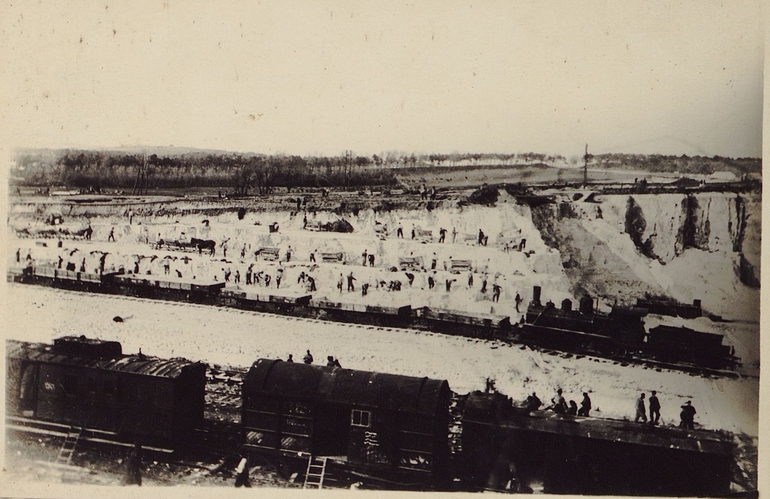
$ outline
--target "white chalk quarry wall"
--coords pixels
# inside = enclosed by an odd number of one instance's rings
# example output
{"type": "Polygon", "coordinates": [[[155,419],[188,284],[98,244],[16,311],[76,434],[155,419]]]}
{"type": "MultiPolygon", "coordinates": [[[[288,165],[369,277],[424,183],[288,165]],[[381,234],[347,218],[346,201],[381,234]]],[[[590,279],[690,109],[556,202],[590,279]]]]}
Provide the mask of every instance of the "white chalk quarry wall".
{"type": "MultiPolygon", "coordinates": [[[[92,250],[109,251],[104,264],[107,271],[123,266],[126,271],[133,271],[139,259],[139,274],[163,275],[163,256],[170,255],[178,257],[169,264],[172,278],[178,269],[186,279],[194,276],[201,280],[223,280],[224,270],[239,271],[242,277],[241,287],[245,289],[245,274],[249,265],[274,277],[270,287],[274,292],[277,263],[254,260],[254,251],[261,247],[279,247],[284,276],[281,288],[283,292],[306,293],[305,285],[296,282],[301,272],[312,272],[318,289],[313,295],[317,298],[326,296],[348,302],[362,302],[370,304],[428,306],[487,313],[493,312],[518,318],[513,299],[518,291],[526,304],[534,285],[542,286],[553,301],[569,297],[569,283],[563,271],[559,253],[545,245],[531,220],[529,209],[503,198],[497,207],[470,206],[428,211],[399,210],[376,214],[371,209],[343,216],[354,228],[353,234],[303,231],[302,215],[292,216],[288,212],[247,214],[242,221],[234,214],[208,217],[209,227],[202,223],[204,217],[197,215],[146,218],[135,216],[131,226],[125,220],[92,220],[94,231],[90,247],[67,242],[64,249],[33,247],[33,256],[40,261],[56,262],[59,256],[79,268],[84,257],[88,272],[98,268],[101,254],[92,250]],[[152,245],[159,237],[169,240],[178,239],[183,233],[189,238],[213,239],[218,244],[215,258],[188,252],[189,260],[184,261],[181,253],[154,250],[152,245]],[[408,286],[404,272],[389,272],[405,256],[421,256],[429,272],[416,272],[413,286],[408,286]],[[468,274],[458,275],[447,272],[444,265],[452,259],[471,260],[475,271],[473,287],[468,287],[468,274]],[[321,252],[345,252],[345,264],[323,264],[313,268],[308,257],[314,251],[319,264],[321,252]],[[347,275],[354,272],[357,292],[340,295],[335,287],[341,273],[347,275]],[[422,244],[411,238],[412,224],[433,232],[434,242],[422,244]],[[522,239],[526,237],[526,252],[501,250],[503,241],[522,239]],[[403,283],[402,292],[389,292],[377,288],[377,282],[399,280],[403,283]],[[375,222],[388,225],[390,235],[382,241],[375,232],[375,222]],[[375,267],[363,267],[361,254],[365,251],[376,255],[375,267]],[[475,243],[479,228],[489,236],[488,247],[479,247],[475,243]],[[491,302],[491,289],[494,281],[502,287],[500,302],[491,302]],[[369,297],[361,297],[360,287],[366,281],[371,287],[369,297]],[[488,274],[488,292],[480,293],[483,272],[488,274]],[[439,230],[447,229],[446,243],[438,244],[439,230]],[[268,225],[275,222],[280,225],[279,233],[269,233],[268,225]],[[404,239],[396,238],[396,228],[400,222],[404,230],[404,239]],[[428,275],[435,277],[436,288],[428,290],[428,275]],[[106,243],[110,230],[114,227],[115,243],[106,243]],[[223,261],[222,242],[227,240],[227,261],[223,261]],[[293,254],[291,262],[285,263],[285,255],[290,246],[293,254]],[[438,261],[435,274],[429,269],[434,258],[438,261]],[[79,245],[82,250],[71,254],[71,246],[79,245]],[[452,281],[450,293],[444,287],[447,279],[452,281]],[[463,242],[466,233],[474,240],[467,244],[463,242]],[[452,230],[457,229],[456,243],[452,243],[452,230]],[[245,244],[245,258],[240,257],[245,244]]],[[[341,218],[332,213],[307,214],[309,221],[329,222],[341,218]]],[[[249,291],[265,293],[270,291],[262,287],[251,287],[249,291]]]]}
{"type": "MultiPolygon", "coordinates": [[[[676,194],[654,195],[633,195],[633,199],[641,209],[646,223],[642,241],[650,237],[654,239],[653,251],[659,260],[648,258],[638,250],[626,232],[626,214],[629,196],[623,195],[601,196],[598,204],[578,202],[573,204],[583,227],[601,241],[626,263],[637,279],[684,303],[690,303],[695,299],[701,299],[704,310],[730,318],[759,321],[759,290],[750,287],[740,281],[740,254],[732,246],[739,236],[739,222],[736,194],[709,193],[696,195],[698,205],[695,215],[696,247],[682,248],[679,232],[685,221],[683,202],[686,196],[676,194]]],[[[761,200],[752,196],[742,196],[748,218],[742,241],[742,254],[755,268],[758,276],[761,246],[761,200]]]]}
{"type": "MultiPolygon", "coordinates": [[[[646,222],[646,228],[642,235],[642,240],[653,239],[654,243],[653,251],[663,263],[668,263],[685,250],[678,241],[678,235],[685,222],[686,215],[683,205],[685,196],[678,194],[659,194],[657,195],[634,195],[630,196],[640,207],[646,222]]],[[[740,236],[739,231],[740,223],[737,196],[733,194],[717,193],[704,193],[694,196],[697,201],[697,208],[694,214],[696,222],[696,237],[699,241],[698,248],[709,251],[733,252],[733,246],[740,236]]],[[[601,196],[601,208],[603,218],[617,227],[619,231],[625,231],[626,215],[629,196],[601,196]]],[[[761,207],[756,199],[743,195],[742,199],[747,213],[758,223],[761,216],[761,207]]],[[[745,248],[746,257],[753,263],[760,264],[755,254],[756,248],[745,248]]],[[[744,239],[754,237],[752,233],[757,230],[755,225],[744,234],[744,239]]]]}
{"type": "MultiPolygon", "coordinates": [[[[244,275],[256,249],[263,247],[279,247],[282,260],[290,245],[294,254],[290,265],[284,264],[284,284],[303,292],[302,286],[295,283],[300,272],[308,272],[310,252],[345,252],[346,265],[323,265],[313,271],[318,289],[316,297],[335,292],[339,274],[354,271],[358,287],[367,280],[375,292],[377,282],[397,279],[406,284],[405,274],[387,272],[404,256],[422,256],[427,268],[434,257],[437,261],[436,288],[426,294],[428,273],[417,273],[413,286],[401,293],[376,292],[366,300],[370,303],[408,303],[483,312],[495,311],[516,317],[511,302],[517,291],[527,303],[533,285],[543,286],[544,299],[572,298],[568,279],[561,265],[569,256],[545,245],[527,206],[521,206],[503,190],[495,207],[471,206],[421,210],[397,210],[379,213],[369,210],[341,216],[328,212],[308,213],[308,221],[331,222],[343,217],[355,228],[352,234],[303,231],[303,216],[287,212],[249,213],[240,221],[235,213],[208,217],[209,227],[202,223],[204,215],[135,217],[131,226],[125,217],[93,219],[93,245],[106,241],[110,230],[114,226],[117,243],[98,248],[111,252],[106,261],[107,268],[121,265],[132,271],[137,255],[165,255],[169,252],[155,252],[146,241],[179,238],[183,232],[189,238],[213,239],[217,244],[216,258],[192,256],[190,262],[174,261],[171,268],[200,279],[223,278],[223,268],[244,275]],[[491,304],[490,295],[479,294],[480,279],[477,274],[473,288],[467,287],[467,275],[457,276],[444,271],[444,262],[453,259],[470,259],[478,272],[488,271],[490,288],[496,274],[503,289],[500,304],[491,304]],[[421,244],[411,240],[412,225],[432,231],[436,242],[441,228],[447,229],[447,242],[421,244]],[[535,251],[529,256],[517,251],[502,252],[502,241],[526,238],[526,250],[535,251]],[[490,237],[488,247],[462,243],[466,234],[474,241],[480,228],[490,237]],[[376,268],[361,267],[361,255],[365,250],[376,255],[376,268]],[[391,235],[381,241],[374,231],[375,223],[387,224],[391,235]],[[222,262],[221,242],[227,240],[229,262],[222,262]],[[451,293],[444,292],[445,279],[454,279],[451,293]],[[269,234],[268,225],[277,221],[280,232],[269,234]],[[404,240],[394,236],[399,222],[403,226],[404,240]],[[458,232],[456,243],[451,244],[453,228],[458,232]],[[245,244],[247,253],[241,262],[240,254],[245,244]]],[[[633,195],[647,223],[641,240],[654,236],[654,251],[661,261],[646,257],[637,249],[625,231],[628,196],[600,196],[600,203],[570,202],[580,217],[576,220],[591,237],[580,247],[581,241],[576,241],[582,258],[587,258],[597,241],[616,258],[626,263],[618,268],[650,287],[686,303],[701,299],[706,310],[732,319],[759,320],[759,291],[739,282],[740,255],[732,250],[738,228],[736,194],[698,194],[697,231],[708,236],[700,239],[699,247],[682,250],[676,239],[684,222],[683,195],[633,195]]],[[[760,248],[761,198],[742,194],[748,219],[742,245],[745,258],[759,269],[760,248]]],[[[87,271],[98,267],[99,254],[77,253],[69,256],[69,250],[60,252],[65,259],[79,266],[85,256],[87,271]]],[[[163,272],[161,260],[141,259],[140,274],[163,272]]],[[[254,269],[274,273],[276,264],[259,261],[254,269]]],[[[58,253],[44,252],[39,255],[56,260],[58,253]]],[[[357,299],[353,294],[346,294],[345,301],[357,299]]]]}

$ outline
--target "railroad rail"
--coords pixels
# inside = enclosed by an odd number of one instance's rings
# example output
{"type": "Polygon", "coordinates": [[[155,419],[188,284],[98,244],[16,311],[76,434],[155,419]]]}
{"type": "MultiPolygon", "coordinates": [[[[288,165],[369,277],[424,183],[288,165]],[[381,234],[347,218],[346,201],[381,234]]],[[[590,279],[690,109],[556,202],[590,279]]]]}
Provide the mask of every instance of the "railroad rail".
{"type": "MultiPolygon", "coordinates": [[[[72,430],[73,426],[64,424],[23,417],[11,416],[6,416],[6,430],[30,433],[61,438],[66,438],[72,430]]],[[[75,428],[81,431],[79,441],[125,448],[134,448],[134,443],[119,439],[117,433],[100,430],[85,428],[75,428]]],[[[143,446],[143,450],[164,454],[172,454],[175,450],[168,448],[153,446],[143,446]]]]}
{"type": "MultiPolygon", "coordinates": [[[[575,355],[585,355],[623,363],[628,363],[707,376],[737,377],[758,377],[758,373],[742,370],[700,366],[685,361],[677,362],[659,360],[631,351],[595,352],[590,349],[567,344],[562,347],[538,343],[538,338],[524,336],[518,325],[512,325],[508,322],[497,324],[492,316],[479,318],[471,315],[445,314],[432,320],[422,308],[371,313],[367,310],[349,309],[325,309],[322,302],[299,302],[287,304],[253,299],[234,301],[218,289],[189,290],[157,288],[165,294],[153,296],[149,285],[142,288],[146,292],[143,297],[126,296],[137,285],[121,281],[121,289],[111,286],[111,278],[102,283],[86,282],[90,287],[85,287],[82,279],[75,281],[39,278],[35,275],[30,278],[12,271],[8,275],[8,280],[14,282],[40,284],[59,289],[73,289],[79,292],[96,292],[128,300],[164,300],[172,302],[176,306],[207,306],[214,305],[240,309],[255,313],[277,316],[292,315],[295,319],[313,321],[330,319],[334,322],[351,322],[367,328],[371,324],[378,328],[415,330],[477,338],[488,341],[497,341],[509,344],[522,344],[543,352],[553,349],[575,355]]],[[[581,338],[596,338],[608,343],[611,338],[578,331],[562,330],[575,341],[581,338]]],[[[211,376],[229,376],[222,372],[211,376]]]]}

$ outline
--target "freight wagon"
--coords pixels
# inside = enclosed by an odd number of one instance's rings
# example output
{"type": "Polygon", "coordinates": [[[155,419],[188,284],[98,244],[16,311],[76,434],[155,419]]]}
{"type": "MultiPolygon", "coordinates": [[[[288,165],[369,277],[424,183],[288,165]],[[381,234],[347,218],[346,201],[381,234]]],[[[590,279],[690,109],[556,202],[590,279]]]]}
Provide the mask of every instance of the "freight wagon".
{"type": "Polygon", "coordinates": [[[437,484],[447,478],[448,438],[448,408],[451,393],[447,381],[284,362],[279,360],[261,359],[252,365],[242,385],[242,416],[244,449],[252,452],[299,459],[301,466],[319,457],[335,466],[342,466],[365,475],[375,475],[394,482],[410,484],[417,488],[437,484]]]}
{"type": "MultiPolygon", "coordinates": [[[[306,484],[320,485],[331,476],[382,488],[421,490],[496,490],[583,494],[723,496],[729,494],[735,458],[731,435],[720,432],[657,427],[625,421],[567,415],[518,407],[502,393],[473,392],[467,395],[453,394],[446,380],[301,364],[261,358],[250,367],[241,386],[241,418],[237,446],[229,452],[264,456],[303,475],[306,484]]],[[[179,359],[166,360],[137,355],[124,355],[118,342],[64,336],[50,345],[7,341],[7,421],[46,421],[67,425],[74,432],[91,431],[116,442],[185,449],[210,422],[204,419],[206,365],[179,359]]]]}
{"type": "Polygon", "coordinates": [[[52,345],[23,343],[9,340],[7,344],[7,378],[6,390],[7,414],[15,418],[41,420],[63,424],[79,429],[96,430],[110,438],[129,443],[137,442],[170,447],[183,446],[203,420],[205,375],[206,365],[181,359],[166,360],[139,355],[123,355],[120,343],[71,336],[56,339],[52,345]]]}

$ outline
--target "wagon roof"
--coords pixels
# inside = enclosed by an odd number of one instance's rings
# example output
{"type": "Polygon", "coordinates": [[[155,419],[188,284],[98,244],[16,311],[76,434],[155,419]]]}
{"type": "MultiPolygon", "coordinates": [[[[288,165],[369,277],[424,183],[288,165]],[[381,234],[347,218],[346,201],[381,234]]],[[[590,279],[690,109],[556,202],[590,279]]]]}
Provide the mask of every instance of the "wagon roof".
{"type": "Polygon", "coordinates": [[[98,358],[82,356],[69,355],[55,352],[50,345],[39,343],[29,343],[12,340],[6,340],[7,359],[24,359],[47,364],[65,365],[80,368],[97,369],[133,373],[148,376],[175,378],[181,375],[184,370],[190,366],[203,364],[182,359],[162,359],[145,356],[129,355],[123,355],[113,358],[98,358]]]}
{"type": "Polygon", "coordinates": [[[431,415],[441,409],[442,403],[448,400],[450,393],[448,381],[398,375],[293,363],[270,359],[260,359],[253,364],[244,381],[243,388],[244,395],[255,394],[277,398],[326,402],[355,406],[400,410],[431,415]]]}

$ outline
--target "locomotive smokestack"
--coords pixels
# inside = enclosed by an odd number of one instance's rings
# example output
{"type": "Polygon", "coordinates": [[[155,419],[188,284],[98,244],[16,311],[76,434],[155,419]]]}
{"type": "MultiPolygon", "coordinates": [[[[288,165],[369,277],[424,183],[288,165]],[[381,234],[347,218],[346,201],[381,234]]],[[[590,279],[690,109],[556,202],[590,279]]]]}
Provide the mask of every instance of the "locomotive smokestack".
{"type": "Polygon", "coordinates": [[[583,296],[580,300],[580,307],[579,309],[581,314],[588,315],[593,315],[593,301],[591,297],[587,296],[583,296]]]}
{"type": "Polygon", "coordinates": [[[537,307],[541,306],[540,297],[541,299],[541,287],[539,286],[534,286],[533,289],[533,296],[532,301],[533,305],[537,307]]]}

